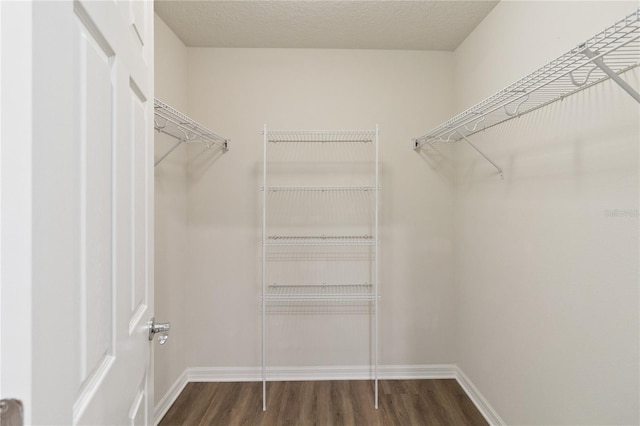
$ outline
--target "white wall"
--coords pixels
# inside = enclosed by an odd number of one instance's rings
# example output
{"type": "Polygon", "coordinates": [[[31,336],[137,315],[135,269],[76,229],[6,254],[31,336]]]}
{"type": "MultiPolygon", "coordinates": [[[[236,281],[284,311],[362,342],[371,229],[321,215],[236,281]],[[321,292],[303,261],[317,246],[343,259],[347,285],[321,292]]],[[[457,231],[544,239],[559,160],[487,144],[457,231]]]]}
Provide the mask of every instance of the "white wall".
{"type": "MultiPolygon", "coordinates": [[[[157,402],[163,397],[171,385],[186,368],[185,357],[185,330],[184,313],[185,307],[183,293],[186,284],[188,247],[187,242],[187,205],[186,146],[180,146],[155,168],[155,317],[158,322],[171,322],[170,338],[164,346],[154,345],[155,398],[157,402]]],[[[155,97],[183,112],[187,113],[187,49],[159,17],[155,14],[155,97]]],[[[155,154],[156,160],[177,142],[174,138],[156,132],[155,154]]]]}
{"type": "MultiPolygon", "coordinates": [[[[638,147],[640,116],[638,104],[615,84],[609,81],[472,138],[504,171],[505,181],[497,179],[493,168],[466,145],[457,146],[459,169],[455,214],[455,255],[458,364],[508,424],[638,424],[639,325],[638,260],[638,147]],[[621,216],[610,217],[609,212],[619,208],[621,216]]],[[[502,2],[494,10],[455,52],[458,110],[464,109],[553,59],[634,10],[638,2],[502,2]]],[[[623,76],[638,90],[640,86],[638,69],[623,76]]]]}
{"type": "MultiPolygon", "coordinates": [[[[421,158],[411,150],[410,139],[452,113],[452,53],[339,50],[290,50],[189,48],[189,110],[193,117],[212,129],[233,139],[229,153],[221,155],[196,146],[189,148],[189,289],[185,292],[188,366],[260,366],[261,211],[262,127],[265,122],[273,129],[369,129],[381,125],[381,260],[380,363],[385,364],[432,364],[449,362],[453,357],[452,216],[452,184],[449,177],[450,165],[445,158],[421,158]]],[[[270,364],[275,365],[303,366],[368,364],[367,339],[358,337],[358,333],[367,332],[365,317],[287,315],[270,318],[270,364]]]]}

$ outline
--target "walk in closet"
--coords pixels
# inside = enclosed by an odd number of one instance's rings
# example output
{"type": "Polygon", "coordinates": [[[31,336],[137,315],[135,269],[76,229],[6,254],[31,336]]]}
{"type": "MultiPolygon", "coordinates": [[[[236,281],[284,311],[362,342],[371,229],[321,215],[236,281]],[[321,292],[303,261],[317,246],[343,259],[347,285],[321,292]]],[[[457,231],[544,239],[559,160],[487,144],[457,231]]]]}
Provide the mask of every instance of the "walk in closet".
{"type": "Polygon", "coordinates": [[[155,317],[172,323],[170,339],[154,349],[156,422],[171,410],[184,410],[184,421],[295,423],[311,413],[329,413],[327,418],[348,423],[350,409],[377,421],[402,424],[443,421],[447,405],[478,411],[488,424],[635,424],[639,423],[640,325],[640,10],[634,1],[499,1],[437,2],[157,2],[155,6],[155,317]],[[202,382],[253,382],[209,387],[202,382]],[[433,380],[433,385],[399,382],[392,380],[433,380]]]}

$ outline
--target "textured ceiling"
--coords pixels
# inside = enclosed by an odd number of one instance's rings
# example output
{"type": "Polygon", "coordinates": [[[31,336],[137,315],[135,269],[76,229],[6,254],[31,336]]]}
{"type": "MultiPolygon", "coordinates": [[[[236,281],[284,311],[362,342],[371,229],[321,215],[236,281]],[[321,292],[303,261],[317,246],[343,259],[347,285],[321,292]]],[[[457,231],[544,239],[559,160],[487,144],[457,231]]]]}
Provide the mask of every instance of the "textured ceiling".
{"type": "Polygon", "coordinates": [[[360,49],[437,50],[453,51],[496,5],[498,1],[379,1],[375,0],[361,1],[270,1],[225,1],[155,0],[155,11],[187,46],[192,47],[315,48],[360,49]]]}

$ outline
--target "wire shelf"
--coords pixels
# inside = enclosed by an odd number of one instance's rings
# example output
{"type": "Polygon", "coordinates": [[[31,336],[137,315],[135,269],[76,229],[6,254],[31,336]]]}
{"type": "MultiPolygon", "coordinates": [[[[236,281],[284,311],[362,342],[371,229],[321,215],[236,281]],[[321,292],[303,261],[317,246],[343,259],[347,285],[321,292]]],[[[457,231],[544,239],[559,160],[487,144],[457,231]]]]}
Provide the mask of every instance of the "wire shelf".
{"type": "Polygon", "coordinates": [[[618,75],[640,65],[640,8],[633,13],[589,39],[575,48],[525,77],[454,117],[414,140],[414,150],[439,142],[443,143],[457,141],[542,107],[611,78],[640,103],[640,95],[623,80],[618,75]]]}
{"type": "Polygon", "coordinates": [[[367,235],[330,236],[320,235],[322,236],[285,236],[273,235],[267,237],[266,246],[360,246],[375,245],[376,242],[373,236],[367,235]]]}
{"type": "Polygon", "coordinates": [[[315,192],[367,192],[376,190],[376,186],[268,186],[266,190],[270,192],[291,191],[298,191],[302,192],[306,191],[315,192]]]}
{"type": "Polygon", "coordinates": [[[178,140],[178,142],[154,164],[157,165],[182,143],[191,142],[200,142],[205,144],[209,148],[217,147],[227,152],[230,140],[221,136],[214,132],[158,99],[154,99],[154,126],[155,130],[161,133],[166,134],[178,140]]]}
{"type": "Polygon", "coordinates": [[[281,302],[290,301],[294,302],[313,301],[370,301],[375,300],[375,296],[373,286],[367,283],[361,284],[333,284],[329,285],[325,284],[315,285],[285,285],[273,284],[269,285],[265,297],[265,301],[276,302],[281,302]]]}
{"type": "Polygon", "coordinates": [[[274,130],[269,130],[266,134],[266,140],[271,143],[304,142],[333,143],[369,143],[375,141],[376,133],[374,130],[353,130],[349,131],[335,130],[326,131],[318,130],[296,131],[274,130]]]}

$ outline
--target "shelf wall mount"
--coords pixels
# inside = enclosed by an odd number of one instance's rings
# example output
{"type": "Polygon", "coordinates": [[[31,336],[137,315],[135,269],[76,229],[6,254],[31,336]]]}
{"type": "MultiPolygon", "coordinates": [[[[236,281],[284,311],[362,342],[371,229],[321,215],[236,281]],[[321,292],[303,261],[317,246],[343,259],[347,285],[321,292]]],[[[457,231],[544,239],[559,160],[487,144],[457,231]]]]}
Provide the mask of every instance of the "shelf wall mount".
{"type": "Polygon", "coordinates": [[[230,139],[221,136],[158,99],[154,99],[154,128],[157,132],[165,134],[177,139],[177,142],[154,163],[155,167],[173,152],[177,148],[184,143],[193,143],[197,142],[204,143],[208,149],[218,148],[224,152],[228,151],[229,147],[230,139]]]}
{"type": "Polygon", "coordinates": [[[465,140],[496,168],[502,176],[502,171],[498,166],[469,142],[468,138],[474,134],[538,109],[609,79],[616,83],[640,104],[640,94],[620,75],[640,65],[640,8],[579,45],[575,48],[507,87],[450,119],[423,135],[413,140],[413,150],[427,149],[438,143],[447,143],[465,140]]]}

